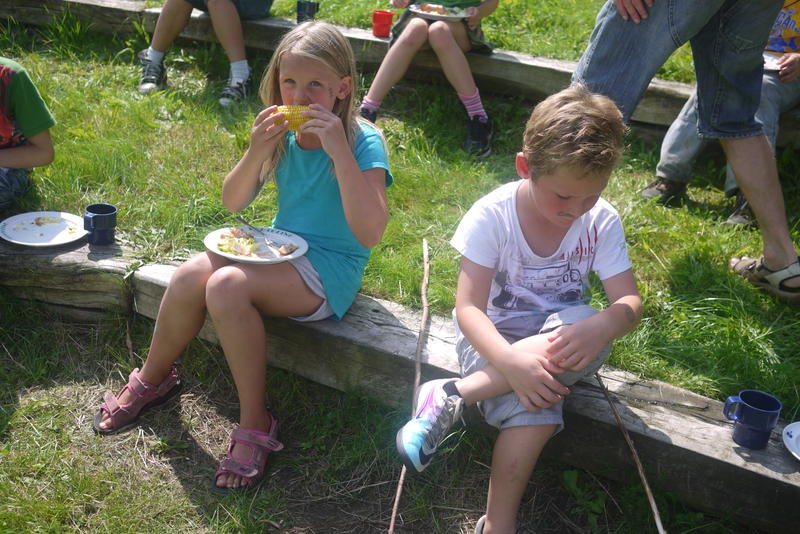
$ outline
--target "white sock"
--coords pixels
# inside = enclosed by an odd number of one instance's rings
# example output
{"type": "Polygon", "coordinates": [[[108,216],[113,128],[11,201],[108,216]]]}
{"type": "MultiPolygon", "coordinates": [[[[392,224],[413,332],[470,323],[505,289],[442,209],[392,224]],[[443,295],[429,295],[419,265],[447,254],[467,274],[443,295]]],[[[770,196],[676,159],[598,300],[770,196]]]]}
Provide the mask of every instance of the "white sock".
{"type": "Polygon", "coordinates": [[[159,63],[163,62],[163,59],[165,55],[165,52],[155,50],[151,47],[148,47],[147,52],[147,59],[153,62],[159,63]]]}
{"type": "Polygon", "coordinates": [[[247,60],[242,60],[230,63],[230,80],[245,80],[249,79],[250,75],[250,68],[247,60]]]}

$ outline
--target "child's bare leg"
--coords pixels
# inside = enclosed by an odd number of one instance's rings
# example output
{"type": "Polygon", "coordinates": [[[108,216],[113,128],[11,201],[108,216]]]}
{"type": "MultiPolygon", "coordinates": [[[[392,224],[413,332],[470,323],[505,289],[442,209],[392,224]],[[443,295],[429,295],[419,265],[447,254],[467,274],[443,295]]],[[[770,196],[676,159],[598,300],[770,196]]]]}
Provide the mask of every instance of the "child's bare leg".
{"type": "Polygon", "coordinates": [[[233,3],[229,0],[208,0],[208,9],[214,31],[220,43],[223,47],[231,63],[246,59],[245,47],[243,34],[240,17],[233,3]]]}
{"type": "Polygon", "coordinates": [[[512,427],[501,430],[494,447],[487,503],[487,518],[483,528],[483,534],[509,534],[516,531],[518,510],[521,500],[541,451],[555,430],[556,425],[549,425],[512,427]]]}
{"type": "MultiPolygon", "coordinates": [[[[207,281],[214,271],[230,262],[223,257],[210,253],[204,253],[195,256],[180,266],[173,275],[161,302],[148,355],[139,373],[140,380],[156,385],[160,384],[168,372],[171,366],[178,358],[188,343],[197,335],[205,320],[205,290],[207,281]]],[[[125,389],[118,400],[123,406],[132,400],[132,393],[125,389]]],[[[103,420],[100,424],[101,429],[108,429],[108,414],[104,412],[103,420]]]]}
{"type": "MultiPolygon", "coordinates": [[[[455,385],[467,405],[471,405],[479,401],[485,400],[509,393],[512,389],[505,376],[490,363],[479,370],[461,379],[456,381],[455,385]]],[[[548,334],[537,334],[520,340],[512,344],[513,347],[526,352],[544,354],[550,343],[547,339],[548,334]]]]}
{"type": "Polygon", "coordinates": [[[428,40],[428,23],[420,18],[412,18],[406,26],[396,41],[390,48],[381,64],[366,97],[379,103],[392,88],[405,74],[413,58],[420,49],[428,40]]]}
{"type": "MultiPolygon", "coordinates": [[[[322,304],[322,299],[307,287],[298,273],[288,262],[274,265],[255,265],[235,264],[217,270],[207,283],[206,298],[209,313],[213,321],[235,383],[240,403],[240,425],[244,428],[267,431],[267,414],[265,406],[266,348],[266,336],[263,324],[262,314],[273,316],[304,316],[312,313],[322,304]]],[[[240,475],[228,473],[219,476],[216,483],[220,487],[238,487],[245,483],[240,475]]],[[[250,459],[251,451],[247,446],[237,447],[232,452],[234,458],[245,460],[250,459]]]]}
{"type": "Polygon", "coordinates": [[[428,37],[431,47],[438,57],[444,73],[446,77],[458,94],[465,95],[473,95],[477,88],[470,68],[464,53],[469,50],[471,46],[465,29],[462,23],[450,23],[443,20],[432,23],[428,31],[428,37]]]}
{"type": "Polygon", "coordinates": [[[189,3],[184,0],[166,0],[159,15],[151,41],[151,47],[155,50],[163,52],[170,46],[187,24],[191,15],[192,7],[189,3]]]}

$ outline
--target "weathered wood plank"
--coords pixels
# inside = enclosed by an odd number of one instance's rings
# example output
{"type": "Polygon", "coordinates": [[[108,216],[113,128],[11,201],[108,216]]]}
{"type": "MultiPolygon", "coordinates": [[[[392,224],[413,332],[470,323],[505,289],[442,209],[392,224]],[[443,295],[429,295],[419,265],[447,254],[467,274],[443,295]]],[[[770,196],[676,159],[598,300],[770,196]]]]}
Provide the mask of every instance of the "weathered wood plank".
{"type": "MultiPolygon", "coordinates": [[[[777,428],[766,450],[749,452],[735,446],[730,438],[731,424],[721,417],[721,403],[660,382],[646,381],[604,366],[601,374],[606,385],[617,396],[622,417],[636,444],[648,473],[661,490],[669,491],[695,507],[774,532],[790,531],[800,520],[800,481],[799,465],[782,446],[779,438],[782,425],[777,428]]],[[[396,304],[360,295],[345,320],[302,323],[286,320],[264,319],[268,334],[270,364],[338,389],[357,388],[389,405],[409,405],[420,314],[396,304]]],[[[79,243],[72,248],[32,249],[0,243],[0,287],[18,292],[22,297],[35,299],[64,312],[87,306],[82,321],[95,315],[99,309],[126,310],[132,295],[132,309],[141,315],[154,318],[175,265],[142,265],[128,279],[130,288],[122,280],[135,261],[117,247],[90,247],[79,243]],[[98,298],[95,281],[108,291],[109,297],[98,298]],[[82,304],[83,291],[88,296],[82,304]]],[[[547,446],[545,455],[618,479],[631,475],[630,456],[599,386],[590,379],[576,385],[565,405],[566,429],[547,446]]],[[[423,355],[423,379],[457,375],[453,328],[448,318],[432,317],[423,355]]],[[[212,325],[207,322],[200,336],[214,343],[218,342],[212,325]]]]}

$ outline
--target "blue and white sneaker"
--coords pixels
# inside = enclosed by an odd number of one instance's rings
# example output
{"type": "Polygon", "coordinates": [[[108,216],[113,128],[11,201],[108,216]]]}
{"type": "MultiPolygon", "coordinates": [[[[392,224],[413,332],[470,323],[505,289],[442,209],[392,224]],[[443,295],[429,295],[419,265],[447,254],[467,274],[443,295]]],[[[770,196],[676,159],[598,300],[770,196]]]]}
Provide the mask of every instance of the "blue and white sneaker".
{"type": "Polygon", "coordinates": [[[448,396],[443,389],[443,385],[456,379],[442,379],[425,382],[420,388],[417,394],[417,409],[415,417],[403,426],[398,432],[396,438],[396,446],[403,462],[407,468],[420,472],[428,466],[439,445],[446,436],[448,431],[460,416],[463,410],[463,399],[459,396],[448,396]]]}

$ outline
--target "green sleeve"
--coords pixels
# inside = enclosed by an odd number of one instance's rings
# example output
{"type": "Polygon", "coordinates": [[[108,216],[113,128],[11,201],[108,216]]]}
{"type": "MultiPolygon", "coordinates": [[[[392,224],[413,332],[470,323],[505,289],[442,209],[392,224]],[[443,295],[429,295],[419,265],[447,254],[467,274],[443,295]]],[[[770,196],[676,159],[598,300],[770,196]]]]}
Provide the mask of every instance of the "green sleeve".
{"type": "Polygon", "coordinates": [[[25,69],[20,69],[12,76],[9,88],[8,100],[11,113],[17,126],[25,137],[29,138],[55,125],[55,121],[49,110],[25,69]]]}

